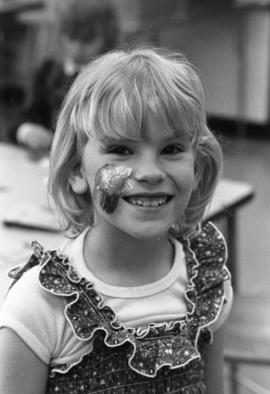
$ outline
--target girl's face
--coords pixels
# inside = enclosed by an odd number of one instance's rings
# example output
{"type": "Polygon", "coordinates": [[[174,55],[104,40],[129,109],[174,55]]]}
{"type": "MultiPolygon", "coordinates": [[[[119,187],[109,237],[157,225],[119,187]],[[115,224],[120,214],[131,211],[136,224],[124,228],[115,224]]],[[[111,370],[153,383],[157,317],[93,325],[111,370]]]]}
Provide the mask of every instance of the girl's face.
{"type": "Polygon", "coordinates": [[[115,166],[125,166],[132,170],[131,180],[132,188],[124,188],[114,212],[108,213],[97,201],[93,201],[95,226],[103,226],[106,230],[123,233],[138,239],[146,239],[164,236],[185,210],[189,202],[190,197],[196,183],[194,172],[194,153],[187,137],[176,137],[164,132],[163,127],[154,116],[149,116],[145,132],[148,138],[141,140],[135,140],[119,138],[113,138],[102,144],[96,137],[89,139],[84,149],[80,171],[70,180],[74,191],[82,193],[89,187],[92,195],[95,189],[95,182],[96,174],[100,168],[108,164],[115,166]]]}

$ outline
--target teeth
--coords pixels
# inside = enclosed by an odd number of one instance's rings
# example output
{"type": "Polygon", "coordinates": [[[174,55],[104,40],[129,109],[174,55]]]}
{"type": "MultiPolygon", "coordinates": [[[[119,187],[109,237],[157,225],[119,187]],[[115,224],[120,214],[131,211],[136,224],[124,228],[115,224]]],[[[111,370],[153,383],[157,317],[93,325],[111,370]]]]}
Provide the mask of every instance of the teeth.
{"type": "Polygon", "coordinates": [[[144,207],[157,207],[163,205],[167,202],[167,197],[154,198],[138,197],[130,197],[128,200],[132,205],[136,205],[144,207]]]}

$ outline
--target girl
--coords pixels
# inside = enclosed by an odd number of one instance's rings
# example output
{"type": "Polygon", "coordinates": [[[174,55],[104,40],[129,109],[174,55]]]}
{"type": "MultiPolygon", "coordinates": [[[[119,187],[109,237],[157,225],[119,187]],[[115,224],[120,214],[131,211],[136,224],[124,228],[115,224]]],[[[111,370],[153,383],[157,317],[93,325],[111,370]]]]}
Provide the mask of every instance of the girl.
{"type": "Polygon", "coordinates": [[[194,69],[183,56],[148,47],[105,54],[87,66],[76,79],[67,96],[59,117],[51,155],[49,188],[59,210],[66,229],[73,236],[58,250],[49,251],[34,243],[32,256],[26,266],[13,270],[11,276],[16,279],[5,301],[1,316],[0,345],[0,391],[5,394],[26,393],[195,393],[219,394],[223,393],[222,360],[224,324],[229,311],[232,297],[229,273],[225,267],[226,247],[222,236],[213,224],[200,225],[205,209],[211,198],[220,175],[222,156],[219,144],[207,127],[202,86],[194,69]]]}

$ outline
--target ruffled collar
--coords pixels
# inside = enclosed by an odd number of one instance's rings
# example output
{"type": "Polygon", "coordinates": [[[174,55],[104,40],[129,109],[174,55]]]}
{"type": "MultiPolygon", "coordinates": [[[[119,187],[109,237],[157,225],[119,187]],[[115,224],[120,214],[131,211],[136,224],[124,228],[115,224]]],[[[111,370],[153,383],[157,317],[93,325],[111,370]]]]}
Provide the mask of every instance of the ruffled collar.
{"type": "MultiPolygon", "coordinates": [[[[41,264],[39,278],[42,288],[57,296],[66,296],[68,301],[65,310],[66,317],[75,335],[79,340],[86,341],[91,340],[99,332],[105,332],[104,343],[108,346],[113,348],[128,342],[132,345],[132,351],[129,355],[129,367],[143,376],[154,377],[160,368],[166,365],[173,369],[181,367],[200,357],[199,346],[199,339],[202,333],[205,341],[211,342],[210,326],[217,320],[224,302],[224,281],[230,278],[225,265],[227,254],[224,238],[212,223],[207,223],[202,230],[192,236],[185,238],[179,239],[183,246],[186,258],[186,266],[188,278],[185,297],[186,297],[187,311],[185,317],[180,320],[159,324],[152,323],[144,330],[127,327],[117,320],[115,313],[111,308],[104,304],[102,296],[95,290],[94,283],[88,281],[79,275],[66,257],[57,251],[46,251],[37,242],[33,243],[33,254],[30,267],[36,264],[41,264]]],[[[54,368],[54,371],[65,373],[74,365],[79,363],[81,359],[71,365],[64,365],[54,368]]],[[[11,277],[19,278],[27,268],[25,267],[12,272],[11,277]]]]}

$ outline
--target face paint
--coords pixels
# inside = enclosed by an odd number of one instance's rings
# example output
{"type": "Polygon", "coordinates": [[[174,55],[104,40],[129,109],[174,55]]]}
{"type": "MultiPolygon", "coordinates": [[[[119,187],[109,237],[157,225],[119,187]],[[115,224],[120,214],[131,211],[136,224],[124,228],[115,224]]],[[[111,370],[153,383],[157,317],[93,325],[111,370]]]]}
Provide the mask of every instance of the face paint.
{"type": "Polygon", "coordinates": [[[99,169],[96,174],[95,179],[95,185],[93,195],[95,202],[99,204],[103,210],[109,213],[113,213],[117,206],[119,201],[120,196],[129,191],[133,189],[135,184],[131,177],[132,173],[132,169],[128,167],[124,166],[116,166],[107,164],[99,169]]]}

